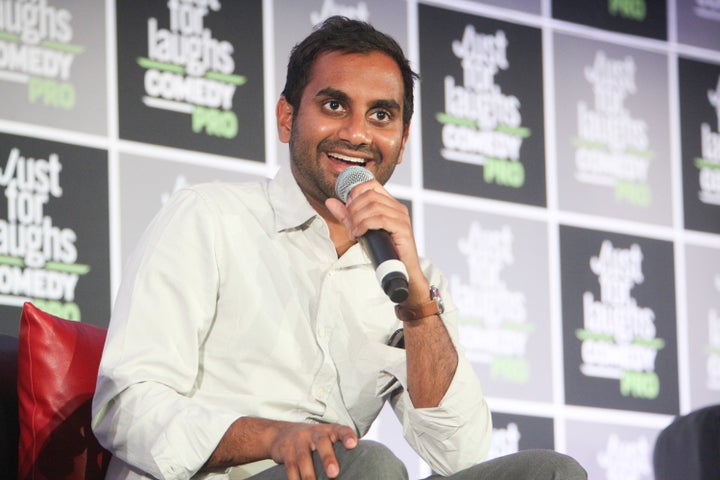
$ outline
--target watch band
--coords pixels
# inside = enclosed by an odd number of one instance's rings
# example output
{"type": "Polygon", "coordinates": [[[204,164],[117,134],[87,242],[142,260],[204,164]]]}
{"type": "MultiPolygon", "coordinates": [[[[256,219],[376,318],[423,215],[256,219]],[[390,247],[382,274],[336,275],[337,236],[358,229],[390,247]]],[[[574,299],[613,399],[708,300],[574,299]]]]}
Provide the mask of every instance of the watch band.
{"type": "Polygon", "coordinates": [[[437,299],[433,299],[426,303],[413,307],[403,306],[399,304],[395,305],[395,310],[397,318],[404,322],[420,320],[419,319],[442,313],[439,305],[437,299]]]}

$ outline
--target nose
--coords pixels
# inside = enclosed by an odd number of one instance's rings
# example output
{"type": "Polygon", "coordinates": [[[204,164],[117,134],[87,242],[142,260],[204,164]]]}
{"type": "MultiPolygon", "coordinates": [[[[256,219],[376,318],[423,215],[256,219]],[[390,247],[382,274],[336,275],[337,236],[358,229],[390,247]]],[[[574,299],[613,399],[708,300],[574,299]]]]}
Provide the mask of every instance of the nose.
{"type": "Polygon", "coordinates": [[[342,139],[356,146],[369,145],[371,142],[371,135],[369,126],[367,120],[363,114],[358,113],[349,115],[345,118],[339,133],[341,138],[342,139]]]}

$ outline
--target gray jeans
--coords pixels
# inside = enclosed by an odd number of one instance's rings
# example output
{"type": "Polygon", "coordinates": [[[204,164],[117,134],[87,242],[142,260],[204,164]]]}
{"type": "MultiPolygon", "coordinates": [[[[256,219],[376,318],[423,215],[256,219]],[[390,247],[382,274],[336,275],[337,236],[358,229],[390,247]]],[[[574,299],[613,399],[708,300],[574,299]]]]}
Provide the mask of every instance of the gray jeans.
{"type": "MultiPolygon", "coordinates": [[[[434,475],[425,480],[587,480],[587,475],[584,469],[571,457],[549,450],[527,450],[484,462],[447,477],[434,475]]],[[[355,449],[347,450],[339,443],[335,443],[335,451],[340,467],[340,474],[337,480],[407,480],[408,476],[405,466],[388,448],[381,444],[370,440],[361,440],[355,449]]],[[[248,480],[286,480],[284,465],[278,465],[252,477],[248,480]]],[[[330,480],[326,477],[321,461],[315,453],[313,457],[318,480],[330,480]]]]}

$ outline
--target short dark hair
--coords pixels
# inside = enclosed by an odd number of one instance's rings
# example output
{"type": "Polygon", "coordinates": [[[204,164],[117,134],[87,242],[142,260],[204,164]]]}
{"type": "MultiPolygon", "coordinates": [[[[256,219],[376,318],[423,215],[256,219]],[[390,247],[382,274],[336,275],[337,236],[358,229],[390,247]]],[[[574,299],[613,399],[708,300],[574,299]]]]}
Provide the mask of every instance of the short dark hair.
{"type": "Polygon", "coordinates": [[[397,63],[401,73],[404,87],[403,110],[403,123],[406,128],[409,123],[414,110],[414,81],[419,77],[411,68],[409,62],[400,46],[392,37],[377,30],[368,23],[339,16],[332,16],[327,19],[302,41],[293,47],[287,67],[286,82],[282,94],[294,110],[298,110],[303,92],[309,80],[310,72],[317,57],[323,53],[337,51],[348,53],[369,53],[377,51],[387,54],[397,63]]]}

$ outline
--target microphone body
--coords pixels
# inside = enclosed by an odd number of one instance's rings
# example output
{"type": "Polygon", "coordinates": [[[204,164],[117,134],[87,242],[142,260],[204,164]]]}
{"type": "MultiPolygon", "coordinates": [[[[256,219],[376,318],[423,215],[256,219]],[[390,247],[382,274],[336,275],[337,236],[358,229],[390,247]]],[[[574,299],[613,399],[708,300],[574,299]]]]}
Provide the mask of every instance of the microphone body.
{"type": "MultiPolygon", "coordinates": [[[[407,267],[400,261],[388,231],[381,230],[368,230],[360,239],[360,243],[375,267],[376,276],[384,291],[393,302],[400,303],[409,296],[407,267]]],[[[344,204],[351,190],[357,185],[374,179],[374,175],[367,169],[357,166],[353,166],[345,170],[338,176],[335,188],[338,197],[344,204]]]]}

